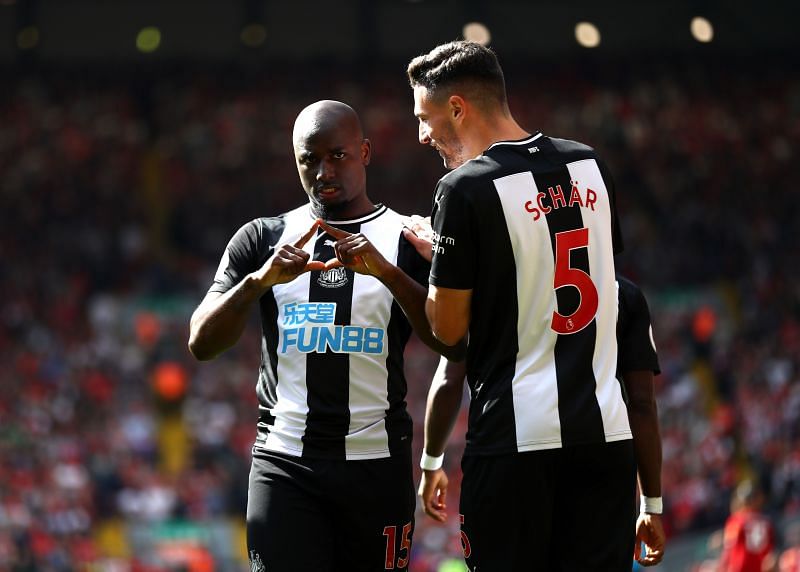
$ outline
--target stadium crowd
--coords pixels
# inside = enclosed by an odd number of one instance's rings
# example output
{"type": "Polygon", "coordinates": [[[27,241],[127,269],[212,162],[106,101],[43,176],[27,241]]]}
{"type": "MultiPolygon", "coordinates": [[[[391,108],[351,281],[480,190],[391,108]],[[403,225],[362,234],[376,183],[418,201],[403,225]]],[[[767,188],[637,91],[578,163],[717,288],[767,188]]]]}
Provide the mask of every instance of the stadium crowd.
{"type": "MultiPolygon", "coordinates": [[[[241,343],[216,362],[196,364],[186,350],[188,316],[202,297],[227,239],[246,220],[287,210],[303,201],[290,145],[291,121],[304,105],[322,97],[345,100],[360,112],[374,151],[368,174],[374,198],[401,212],[427,214],[441,162],[418,144],[409,91],[400,68],[363,78],[344,70],[318,69],[314,89],[288,71],[155,73],[130,80],[108,71],[79,80],[68,76],[15,76],[0,99],[0,284],[0,569],[18,571],[112,570],[116,571],[235,570],[244,563],[242,531],[250,452],[258,412],[254,388],[259,348],[256,321],[241,343]]],[[[650,301],[662,372],[656,379],[664,452],[665,521],[670,539],[720,529],[728,513],[731,492],[742,478],[757,477],[767,492],[766,512],[777,524],[800,520],[800,244],[795,235],[800,203],[790,186],[800,175],[800,81],[782,69],[685,66],[659,70],[543,70],[535,77],[514,70],[511,107],[524,126],[597,146],[615,176],[626,250],[617,261],[622,272],[641,284],[650,301]]],[[[434,572],[461,560],[456,508],[462,427],[457,427],[446,461],[452,481],[449,524],[442,528],[418,512],[411,571],[434,572]]],[[[436,358],[418,342],[407,353],[409,409],[415,421],[415,451],[420,451],[425,397],[436,358]]],[[[787,528],[778,528],[780,551],[792,549],[787,528]]]]}

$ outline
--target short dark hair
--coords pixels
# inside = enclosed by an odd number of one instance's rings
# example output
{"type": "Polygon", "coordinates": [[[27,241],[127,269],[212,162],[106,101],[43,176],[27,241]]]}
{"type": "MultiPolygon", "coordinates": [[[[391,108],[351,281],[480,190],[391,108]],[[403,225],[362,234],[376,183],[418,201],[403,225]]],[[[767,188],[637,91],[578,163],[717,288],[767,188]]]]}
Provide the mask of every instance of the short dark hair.
{"type": "Polygon", "coordinates": [[[485,99],[489,99],[507,109],[507,104],[504,75],[496,55],[493,50],[478,43],[465,41],[455,41],[437,46],[427,54],[415,57],[408,65],[407,74],[411,86],[424,86],[435,98],[443,88],[459,87],[468,89],[472,88],[473,95],[485,99]]]}

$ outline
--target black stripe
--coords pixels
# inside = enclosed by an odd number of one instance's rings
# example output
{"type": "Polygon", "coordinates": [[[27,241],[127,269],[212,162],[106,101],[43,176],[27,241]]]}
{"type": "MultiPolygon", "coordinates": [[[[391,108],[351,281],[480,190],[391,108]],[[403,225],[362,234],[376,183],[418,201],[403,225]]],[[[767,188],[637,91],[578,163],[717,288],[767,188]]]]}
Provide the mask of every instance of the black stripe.
{"type": "MultiPolygon", "coordinates": [[[[592,321],[586,328],[574,334],[558,335],[554,350],[558,392],[559,413],[563,446],[585,443],[601,442],[605,440],[601,410],[595,394],[596,382],[592,365],[597,332],[596,321],[592,321]]],[[[555,256],[555,233],[582,228],[583,223],[579,206],[562,206],[559,201],[556,209],[549,190],[558,191],[558,187],[563,192],[565,203],[569,204],[571,185],[569,172],[566,166],[556,171],[534,175],[538,190],[545,194],[543,205],[553,208],[546,216],[551,239],[551,245],[555,256]]],[[[556,294],[559,313],[566,316],[571,314],[577,309],[580,299],[577,288],[568,286],[558,289],[556,294]]],[[[584,247],[572,251],[570,266],[590,274],[588,249],[584,247]]]]}
{"type": "Polygon", "coordinates": [[[478,246],[477,260],[486,261],[481,272],[481,284],[476,286],[475,293],[482,286],[484,292],[488,292],[493,302],[488,304],[477,296],[473,296],[467,369],[472,399],[470,405],[467,437],[467,449],[517,450],[517,430],[512,388],[519,345],[517,325],[519,312],[516,276],[517,267],[507,223],[499,195],[494,192],[485,194],[485,202],[481,203],[481,221],[490,232],[484,233],[478,246]],[[476,332],[475,324],[481,324],[481,332],[476,332]]]}
{"type": "MultiPolygon", "coordinates": [[[[308,414],[303,439],[303,456],[341,459],[346,457],[345,438],[348,432],[350,420],[349,403],[349,387],[350,383],[349,354],[329,352],[323,353],[309,353],[306,357],[306,374],[308,414]]],[[[347,280],[346,284],[335,287],[325,287],[320,284],[320,271],[310,272],[309,302],[333,302],[337,303],[335,321],[336,325],[350,325],[354,275],[350,269],[344,269],[347,280]]],[[[333,242],[333,237],[323,233],[317,237],[314,250],[314,259],[326,261],[335,257],[333,246],[325,244],[326,240],[333,242]]],[[[359,232],[360,224],[350,225],[337,225],[340,229],[353,233],[359,232]]]]}
{"type": "MultiPolygon", "coordinates": [[[[277,350],[279,337],[279,331],[277,322],[278,308],[273,292],[271,290],[259,299],[259,306],[262,328],[261,355],[261,362],[256,390],[259,406],[259,417],[257,427],[259,440],[265,439],[275,422],[275,416],[269,412],[278,403],[277,392],[278,376],[277,367],[278,361],[277,350]]],[[[260,254],[255,268],[261,268],[274,252],[274,245],[282,234],[287,224],[283,215],[274,219],[260,219],[258,243],[254,250],[260,254]]]]}
{"type": "Polygon", "coordinates": [[[387,384],[387,399],[390,407],[386,410],[386,427],[389,448],[391,456],[398,456],[406,449],[411,441],[413,429],[413,424],[406,408],[405,396],[407,391],[407,384],[404,374],[403,367],[404,361],[403,356],[405,347],[411,332],[411,327],[403,311],[397,303],[393,302],[391,308],[391,314],[387,329],[388,349],[386,361],[386,366],[388,375],[387,384]]]}
{"type": "Polygon", "coordinates": [[[259,419],[258,424],[259,436],[265,438],[275,421],[275,417],[268,410],[277,404],[277,385],[278,381],[277,368],[278,361],[277,350],[279,335],[277,322],[278,310],[274,296],[271,290],[260,299],[261,322],[263,331],[261,352],[262,358],[256,391],[259,404],[259,419]]]}
{"type": "MultiPolygon", "coordinates": [[[[400,455],[409,447],[413,432],[413,423],[407,411],[405,396],[407,392],[407,383],[404,373],[404,349],[413,330],[404,312],[397,302],[393,300],[387,329],[388,349],[386,361],[387,375],[387,398],[389,406],[386,412],[386,428],[390,453],[393,457],[400,455]]],[[[418,283],[427,288],[430,264],[421,258],[412,245],[400,234],[398,238],[398,251],[396,265],[418,283]]]]}

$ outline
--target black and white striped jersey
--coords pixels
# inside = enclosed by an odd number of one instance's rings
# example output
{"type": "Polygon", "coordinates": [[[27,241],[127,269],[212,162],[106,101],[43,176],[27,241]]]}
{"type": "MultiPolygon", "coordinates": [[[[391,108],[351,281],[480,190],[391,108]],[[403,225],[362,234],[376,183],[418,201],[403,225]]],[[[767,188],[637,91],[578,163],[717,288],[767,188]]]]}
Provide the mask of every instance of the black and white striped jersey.
{"type": "Polygon", "coordinates": [[[618,355],[617,376],[633,371],[651,371],[656,375],[660,373],[660,368],[653,333],[649,308],[645,297],[638,285],[618,274],[617,278],[618,294],[618,314],[617,325],[618,355]]]}
{"type": "MultiPolygon", "coordinates": [[[[403,370],[403,351],[411,332],[411,325],[387,288],[374,277],[357,274],[345,267],[306,273],[286,284],[275,285],[259,299],[262,328],[262,357],[257,386],[259,409],[257,446],[291,455],[329,459],[366,459],[387,457],[404,446],[412,435],[412,423],[405,404],[406,386],[403,370]]],[[[243,226],[229,242],[210,290],[224,293],[266,262],[277,246],[296,241],[314,222],[308,204],[278,217],[256,219],[243,226]]],[[[358,219],[327,222],[351,233],[362,232],[386,258],[426,287],[430,267],[402,236],[402,216],[380,204],[373,213],[358,219]]],[[[303,248],[317,260],[326,261],[335,257],[333,249],[334,239],[320,230],[303,248]]]]}
{"type": "Polygon", "coordinates": [[[631,439],[626,409],[616,377],[617,347],[616,335],[617,297],[613,256],[621,247],[612,179],[592,149],[579,143],[551,138],[538,133],[524,140],[494,143],[484,154],[442,177],[437,186],[433,211],[434,255],[430,283],[438,287],[472,290],[467,369],[472,398],[465,454],[500,454],[631,439]]]}

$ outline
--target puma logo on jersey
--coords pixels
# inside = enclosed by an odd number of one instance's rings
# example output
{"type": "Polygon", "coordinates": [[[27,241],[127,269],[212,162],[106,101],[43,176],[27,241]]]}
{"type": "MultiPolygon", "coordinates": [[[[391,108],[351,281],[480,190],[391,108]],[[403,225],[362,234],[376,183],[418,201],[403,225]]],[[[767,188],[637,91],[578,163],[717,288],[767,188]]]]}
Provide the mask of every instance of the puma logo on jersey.
{"type": "Polygon", "coordinates": [[[329,246],[334,247],[336,243],[336,241],[330,239],[326,239],[323,244],[325,245],[323,246],[329,246]]]}
{"type": "Polygon", "coordinates": [[[321,271],[317,281],[319,285],[325,288],[336,288],[344,286],[348,283],[348,279],[345,267],[338,267],[322,271],[321,271]]]}

